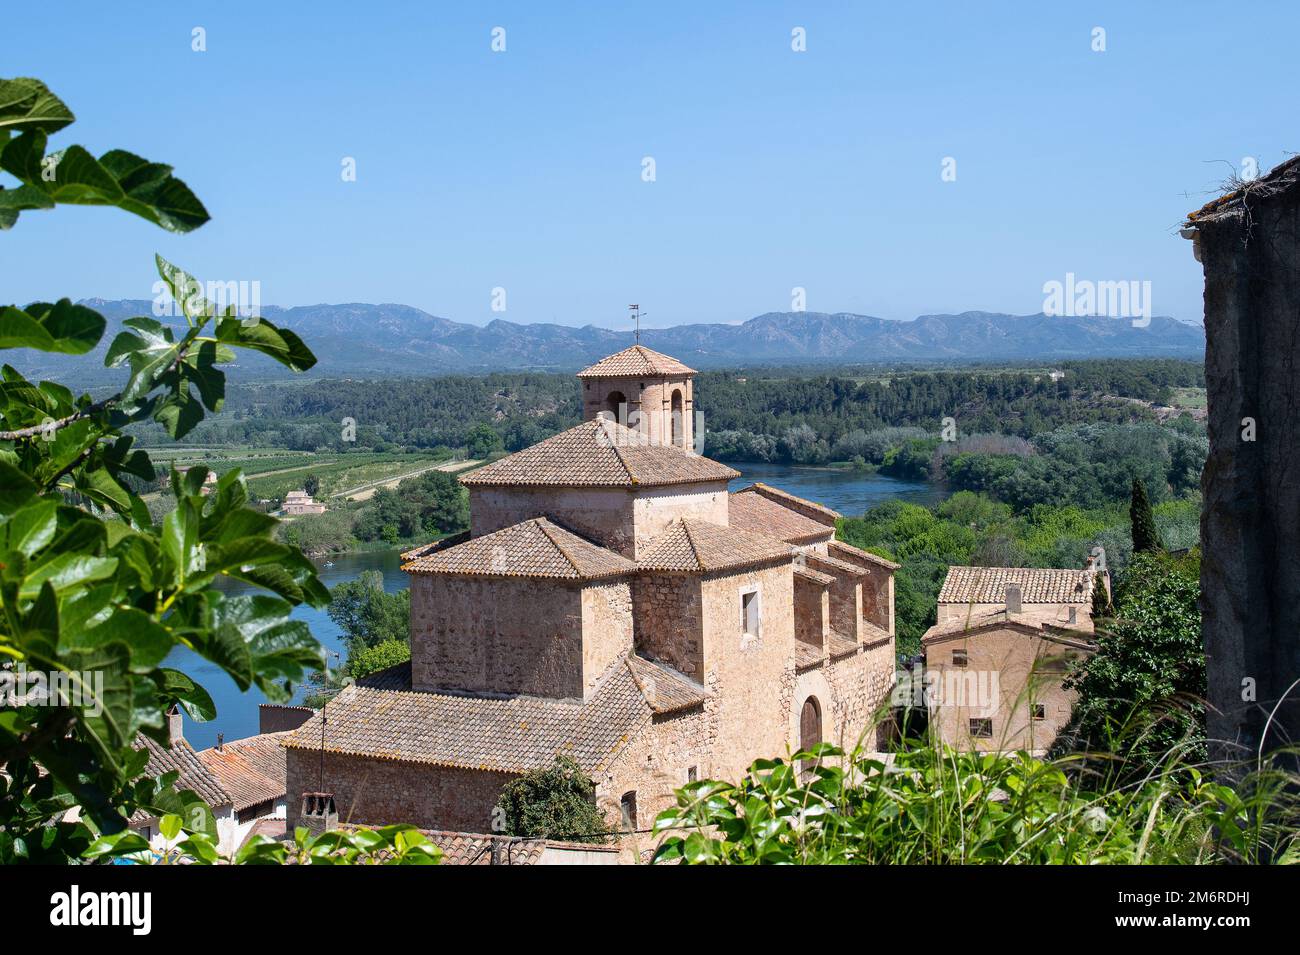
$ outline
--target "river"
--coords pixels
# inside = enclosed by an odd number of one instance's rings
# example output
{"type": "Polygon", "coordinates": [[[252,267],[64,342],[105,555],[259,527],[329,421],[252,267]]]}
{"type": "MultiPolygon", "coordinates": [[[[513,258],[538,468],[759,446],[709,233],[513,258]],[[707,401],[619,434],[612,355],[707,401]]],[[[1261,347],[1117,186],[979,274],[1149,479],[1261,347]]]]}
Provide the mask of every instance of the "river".
{"type": "MultiPolygon", "coordinates": [[[[880,475],[839,469],[801,468],[775,464],[748,463],[731,465],[742,472],[742,477],[731,483],[734,490],[758,480],[850,515],[858,515],[874,505],[894,498],[921,504],[935,504],[945,496],[941,490],[926,482],[900,480],[880,475]]],[[[186,719],[185,736],[197,750],[215,745],[218,732],[227,740],[240,739],[258,733],[258,705],[266,699],[255,687],[244,694],[219,668],[190,651],[178,648],[166,662],[198,680],[212,696],[218,711],[217,719],[203,724],[186,719]]],[[[407,575],[400,570],[399,550],[365,552],[336,556],[331,567],[317,561],[320,577],[329,588],[357,577],[365,570],[381,571],[385,590],[395,592],[408,586],[407,575]]],[[[299,605],[293,612],[293,617],[307,622],[316,638],[332,653],[343,653],[340,629],[329,617],[326,611],[299,605]]],[[[231,583],[221,589],[231,595],[258,591],[255,587],[231,583]]],[[[331,656],[331,666],[339,662],[331,656]]]]}

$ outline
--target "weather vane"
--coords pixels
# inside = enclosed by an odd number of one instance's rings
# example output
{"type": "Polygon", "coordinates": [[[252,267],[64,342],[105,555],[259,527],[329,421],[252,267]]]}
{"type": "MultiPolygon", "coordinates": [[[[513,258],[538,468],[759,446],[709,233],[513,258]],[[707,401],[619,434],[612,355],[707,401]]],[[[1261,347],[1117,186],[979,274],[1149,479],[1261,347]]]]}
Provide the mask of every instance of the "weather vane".
{"type": "Polygon", "coordinates": [[[640,306],[636,304],[628,305],[635,323],[635,336],[636,344],[640,344],[640,319],[643,315],[640,311],[640,306]]]}

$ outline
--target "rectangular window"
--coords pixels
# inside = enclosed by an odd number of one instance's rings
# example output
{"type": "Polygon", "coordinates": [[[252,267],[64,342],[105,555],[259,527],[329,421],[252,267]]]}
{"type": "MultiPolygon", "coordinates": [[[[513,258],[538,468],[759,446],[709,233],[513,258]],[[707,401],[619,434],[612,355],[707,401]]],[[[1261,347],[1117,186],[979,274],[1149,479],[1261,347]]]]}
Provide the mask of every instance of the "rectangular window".
{"type": "Polygon", "coordinates": [[[697,766],[690,766],[687,771],[687,783],[693,783],[697,781],[697,766]]]}
{"type": "Polygon", "coordinates": [[[1037,703],[1032,705],[1031,710],[1032,718],[1035,720],[1044,720],[1046,717],[1045,704],[1037,703]]]}
{"type": "Polygon", "coordinates": [[[967,651],[963,649],[961,650],[954,650],[952,653],[952,663],[954,667],[966,667],[968,663],[967,651]]]}
{"type": "Polygon", "coordinates": [[[761,615],[760,599],[758,590],[741,594],[742,608],[742,631],[746,636],[760,637],[761,615]]]}
{"type": "Polygon", "coordinates": [[[969,730],[970,736],[977,738],[991,738],[993,734],[993,723],[991,718],[971,718],[969,721],[969,730]]]}

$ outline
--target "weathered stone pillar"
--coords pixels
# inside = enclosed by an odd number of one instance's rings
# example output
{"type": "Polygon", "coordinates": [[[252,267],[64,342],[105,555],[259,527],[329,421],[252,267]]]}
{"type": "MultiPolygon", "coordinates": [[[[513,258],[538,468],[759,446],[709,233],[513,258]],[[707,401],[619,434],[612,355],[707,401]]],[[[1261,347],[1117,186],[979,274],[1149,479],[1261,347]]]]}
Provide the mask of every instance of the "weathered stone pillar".
{"type": "Polygon", "coordinates": [[[1203,268],[1210,453],[1203,475],[1201,600],[1211,709],[1207,727],[1214,757],[1241,758],[1300,739],[1300,665],[1300,243],[1300,157],[1191,215],[1184,234],[1193,236],[1203,268]]]}

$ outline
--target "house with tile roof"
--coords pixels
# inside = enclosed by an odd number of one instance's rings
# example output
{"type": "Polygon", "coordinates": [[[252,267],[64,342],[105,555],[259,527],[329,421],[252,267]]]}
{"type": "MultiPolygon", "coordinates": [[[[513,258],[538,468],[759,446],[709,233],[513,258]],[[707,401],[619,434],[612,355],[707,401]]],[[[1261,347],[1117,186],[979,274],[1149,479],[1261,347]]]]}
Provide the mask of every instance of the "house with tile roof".
{"type": "Polygon", "coordinates": [[[785,755],[822,741],[873,749],[894,677],[893,573],[897,565],[834,540],[837,512],[759,483],[731,493],[738,472],[699,453],[691,423],[693,369],[638,344],[579,373],[586,418],[582,424],[460,477],[470,499],[471,531],[406,552],[402,563],[411,580],[411,661],[367,677],[339,693],[321,712],[286,737],[290,827],[296,823],[301,793],[330,792],[342,824],[410,823],[427,830],[490,833],[498,794],[512,779],[566,755],[592,778],[599,806],[634,852],[651,844],[644,832],[684,783],[708,777],[738,778],[755,758],[785,755]]]}
{"type": "MultiPolygon", "coordinates": [[[[167,746],[141,734],[135,744],[149,755],[144,775],[155,777],[173,771],[177,773],[176,790],[194,790],[212,809],[216,823],[219,851],[229,854],[237,850],[254,830],[265,831],[267,823],[272,823],[279,834],[283,834],[286,814],[286,760],[281,733],[264,733],[196,752],[184,737],[181,713],[175,711],[169,714],[167,746]]],[[[145,837],[157,849],[161,849],[166,841],[161,834],[156,818],[141,814],[130,821],[133,830],[145,837]]]]}
{"type": "Polygon", "coordinates": [[[1095,568],[1090,559],[1083,569],[977,567],[951,566],[939,595],[937,622],[922,637],[931,728],[945,744],[964,751],[1015,751],[1045,752],[1070,721],[1077,693],[1062,684],[1070,664],[1094,650],[1091,612],[1094,589],[1110,586],[1106,572],[1095,568]]]}

